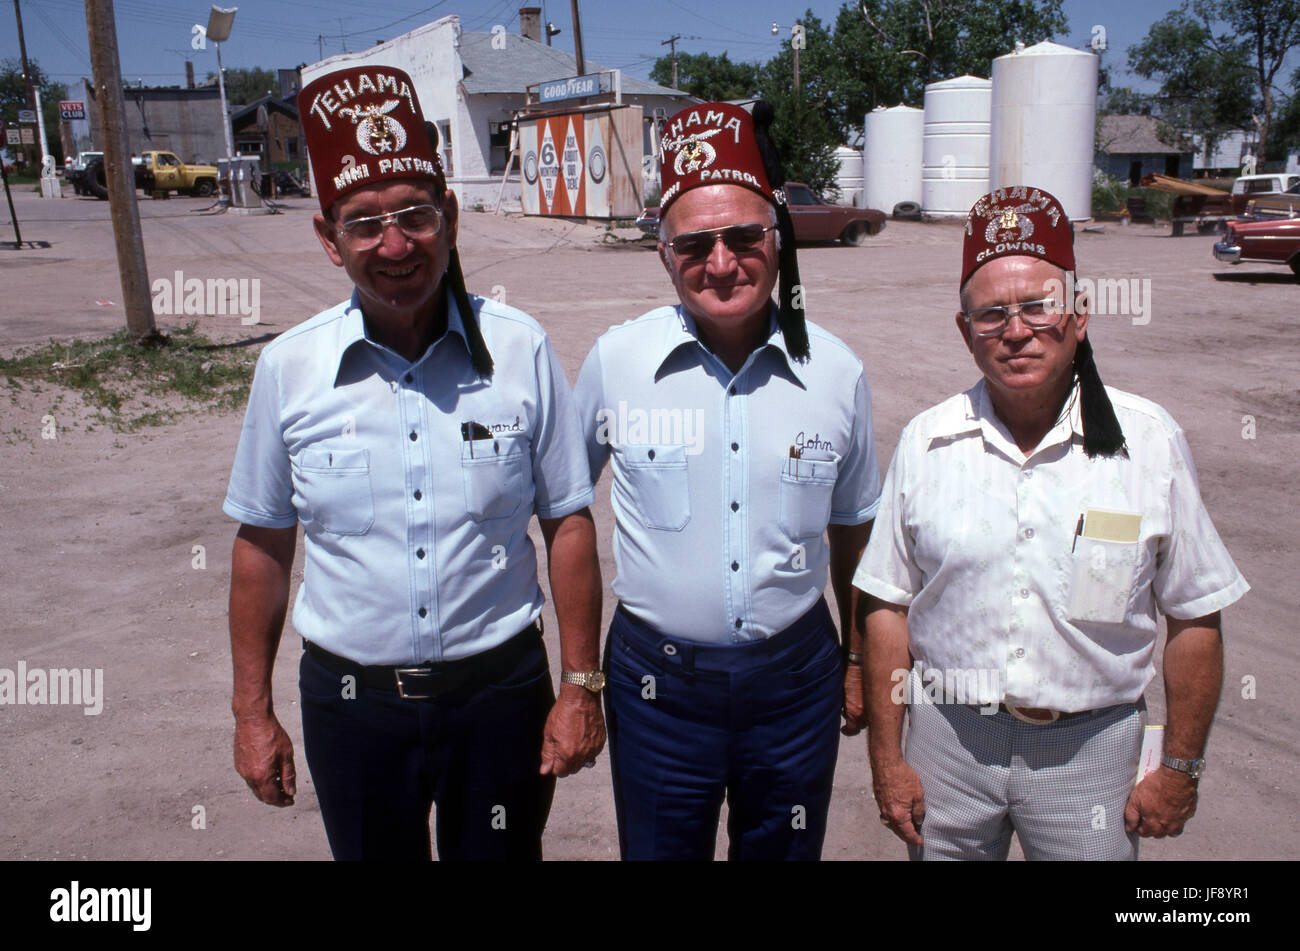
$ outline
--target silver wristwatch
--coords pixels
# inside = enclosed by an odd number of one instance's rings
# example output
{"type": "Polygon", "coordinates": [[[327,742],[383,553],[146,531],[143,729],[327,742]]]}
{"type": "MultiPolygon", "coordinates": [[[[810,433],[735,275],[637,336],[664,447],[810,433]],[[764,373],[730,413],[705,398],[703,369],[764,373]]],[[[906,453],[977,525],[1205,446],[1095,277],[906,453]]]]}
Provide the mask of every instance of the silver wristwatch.
{"type": "Polygon", "coordinates": [[[589,672],[563,672],[561,678],[562,683],[579,686],[593,693],[600,693],[606,682],[605,674],[599,670],[589,672]]]}
{"type": "Polygon", "coordinates": [[[1188,760],[1180,759],[1169,756],[1162,756],[1162,765],[1186,774],[1195,780],[1199,780],[1206,768],[1206,761],[1203,756],[1188,760]]]}

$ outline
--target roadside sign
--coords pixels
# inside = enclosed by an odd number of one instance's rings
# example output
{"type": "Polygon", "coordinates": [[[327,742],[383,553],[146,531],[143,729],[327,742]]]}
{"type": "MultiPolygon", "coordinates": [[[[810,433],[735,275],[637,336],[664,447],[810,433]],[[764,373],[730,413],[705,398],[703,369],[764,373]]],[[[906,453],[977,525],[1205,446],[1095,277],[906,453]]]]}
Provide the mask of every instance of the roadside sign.
{"type": "Polygon", "coordinates": [[[37,119],[35,110],[18,110],[18,121],[21,123],[36,123],[37,119]]]}
{"type": "Polygon", "coordinates": [[[23,128],[20,131],[22,145],[36,145],[35,131],[29,128],[23,128]]]}
{"type": "Polygon", "coordinates": [[[84,101],[59,101],[60,118],[64,120],[77,120],[86,118],[85,112],[84,101]]]}
{"type": "Polygon", "coordinates": [[[588,74],[539,84],[539,102],[544,104],[574,98],[594,96],[601,92],[600,76],[596,74],[588,74]]]}
{"type": "Polygon", "coordinates": [[[21,134],[21,130],[17,128],[7,128],[5,131],[5,144],[12,146],[19,146],[23,144],[21,134]]]}

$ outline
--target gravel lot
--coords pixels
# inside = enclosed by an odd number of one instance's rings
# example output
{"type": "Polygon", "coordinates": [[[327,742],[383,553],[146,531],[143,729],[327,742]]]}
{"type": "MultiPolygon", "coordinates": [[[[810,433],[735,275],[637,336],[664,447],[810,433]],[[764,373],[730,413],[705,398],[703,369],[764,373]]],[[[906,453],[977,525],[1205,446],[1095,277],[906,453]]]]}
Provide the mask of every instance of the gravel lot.
{"type": "MultiPolygon", "coordinates": [[[[197,414],[128,435],[86,426],[88,412],[76,397],[46,386],[12,395],[6,386],[0,428],[0,666],[103,668],[105,699],[98,717],[71,706],[0,706],[0,859],[328,859],[329,853],[304,759],[296,700],[297,637],[286,631],[276,672],[277,710],[299,749],[299,796],[295,807],[279,811],[258,803],[232,768],[229,654],[225,620],[233,523],[220,511],[242,415],[197,414]],[[41,438],[45,416],[55,417],[58,438],[41,438]],[[200,805],[206,828],[192,827],[200,805]]],[[[1220,265],[1211,258],[1209,236],[1170,238],[1166,228],[1105,226],[1101,234],[1079,233],[1077,249],[1082,276],[1148,281],[1150,310],[1144,317],[1097,317],[1092,325],[1099,366],[1106,382],[1162,403],[1187,431],[1209,512],[1253,591],[1225,613],[1226,676],[1197,815],[1181,838],[1143,843],[1143,859],[1285,859],[1300,856],[1300,830],[1295,821],[1300,719],[1292,708],[1300,666],[1295,634],[1300,527],[1294,490],[1300,445],[1300,286],[1285,267],[1220,265]]],[[[918,412],[975,382],[977,372],[953,325],[962,236],[955,224],[892,223],[863,248],[811,247],[799,252],[810,316],[849,344],[864,361],[872,384],[878,451],[886,464],[903,424],[918,412]]],[[[528,311],[547,328],[572,383],[591,344],[607,328],[671,300],[672,289],[654,253],[626,229],[609,241],[602,227],[471,213],[462,216],[460,244],[469,288],[528,311]]],[[[200,330],[221,341],[262,341],[347,296],[351,286],[320,250],[310,228],[311,201],[293,200],[281,216],[198,216],[201,199],[141,202],[142,227],[151,277],[260,278],[260,324],[244,327],[237,316],[201,317],[200,330]]],[[[0,251],[5,306],[0,311],[0,347],[6,355],[21,347],[120,330],[124,317],[107,203],[88,199],[44,201],[26,191],[14,197],[25,238],[49,242],[48,248],[0,251]]],[[[560,782],[544,846],[551,859],[610,859],[618,855],[606,757],[597,767],[560,782]]],[[[843,738],[825,857],[832,859],[904,859],[904,847],[875,819],[863,738],[843,738]]],[[[608,535],[612,527],[606,473],[595,505],[606,582],[613,574],[608,535]]],[[[1153,723],[1164,719],[1159,677],[1147,691],[1153,723]]],[[[553,666],[559,662],[552,615],[547,623],[553,666]]],[[[0,237],[13,237],[5,216],[0,237]]]]}

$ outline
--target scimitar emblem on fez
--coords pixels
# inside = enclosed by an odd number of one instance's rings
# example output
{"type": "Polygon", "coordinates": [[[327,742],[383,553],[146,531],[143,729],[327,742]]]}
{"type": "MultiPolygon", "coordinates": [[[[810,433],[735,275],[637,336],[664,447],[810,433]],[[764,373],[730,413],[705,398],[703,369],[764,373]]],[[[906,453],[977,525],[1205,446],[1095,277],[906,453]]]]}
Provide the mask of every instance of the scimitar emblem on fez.
{"type": "Polygon", "coordinates": [[[380,105],[341,109],[340,114],[349,116],[357,126],[356,138],[359,146],[369,154],[376,155],[386,152],[400,152],[406,143],[406,132],[397,120],[386,114],[400,106],[400,100],[390,100],[380,105]]]}
{"type": "Polygon", "coordinates": [[[1031,236],[1034,230],[1034,223],[1025,213],[1035,209],[1031,204],[1001,210],[990,219],[985,232],[985,242],[992,244],[1000,240],[1005,240],[1015,237],[1023,241],[1031,236]],[[1019,230],[1018,236],[1010,233],[1019,230]]]}
{"type": "Polygon", "coordinates": [[[674,171],[678,176],[712,165],[716,158],[716,150],[705,140],[719,133],[722,129],[712,129],[689,136],[678,151],[674,164],[674,171]]]}

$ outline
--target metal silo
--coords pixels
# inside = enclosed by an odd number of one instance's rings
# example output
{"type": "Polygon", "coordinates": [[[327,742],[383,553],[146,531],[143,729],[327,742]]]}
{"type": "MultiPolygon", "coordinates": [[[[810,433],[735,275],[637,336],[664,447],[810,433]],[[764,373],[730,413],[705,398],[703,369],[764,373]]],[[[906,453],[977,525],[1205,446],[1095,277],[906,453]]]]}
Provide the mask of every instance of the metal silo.
{"type": "Polygon", "coordinates": [[[864,170],[864,190],[865,206],[891,213],[897,204],[905,201],[920,204],[923,130],[924,115],[923,110],[900,105],[892,108],[877,108],[865,116],[864,170]]]}
{"type": "Polygon", "coordinates": [[[922,182],[922,207],[926,215],[940,217],[964,217],[977,199],[989,190],[990,124],[992,81],[973,76],[966,75],[926,86],[924,102],[924,128],[922,182]]]}
{"type": "Polygon", "coordinates": [[[1023,184],[1042,188],[1057,196],[1071,220],[1091,218],[1091,189],[1094,149],[1098,56],[1046,41],[993,60],[990,156],[990,188],[1023,184]]]}

